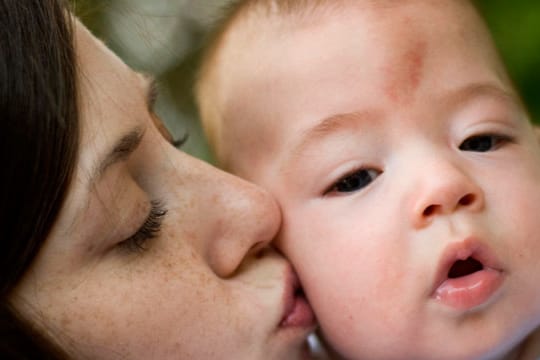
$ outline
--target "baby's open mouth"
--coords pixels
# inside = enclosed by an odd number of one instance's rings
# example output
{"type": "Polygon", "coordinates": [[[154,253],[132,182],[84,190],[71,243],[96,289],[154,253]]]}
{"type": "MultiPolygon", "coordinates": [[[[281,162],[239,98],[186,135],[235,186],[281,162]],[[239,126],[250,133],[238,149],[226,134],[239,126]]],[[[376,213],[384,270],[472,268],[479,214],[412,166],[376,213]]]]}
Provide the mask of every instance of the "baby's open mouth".
{"type": "Polygon", "coordinates": [[[503,272],[495,255],[489,247],[474,238],[470,237],[460,242],[449,245],[442,256],[434,283],[434,289],[431,295],[436,301],[448,307],[458,310],[470,310],[489,301],[501,286],[504,280],[503,272]]]}
{"type": "Polygon", "coordinates": [[[448,273],[448,278],[452,279],[461,277],[469,275],[479,271],[483,270],[484,268],[483,264],[479,261],[472,257],[468,257],[467,259],[463,260],[456,260],[449,270],[448,273]]]}

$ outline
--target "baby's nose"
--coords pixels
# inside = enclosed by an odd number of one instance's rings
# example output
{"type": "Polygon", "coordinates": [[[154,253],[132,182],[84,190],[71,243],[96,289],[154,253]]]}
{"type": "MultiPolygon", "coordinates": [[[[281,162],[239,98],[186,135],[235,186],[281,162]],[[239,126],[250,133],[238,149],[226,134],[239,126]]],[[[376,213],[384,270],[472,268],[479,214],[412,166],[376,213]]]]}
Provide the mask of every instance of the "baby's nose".
{"type": "Polygon", "coordinates": [[[470,211],[474,212],[480,210],[484,205],[484,195],[482,190],[470,175],[455,165],[444,161],[439,161],[429,166],[424,166],[417,182],[414,186],[417,190],[416,200],[413,207],[411,216],[414,227],[419,228],[427,225],[435,218],[439,216],[449,215],[458,211],[470,211]]]}

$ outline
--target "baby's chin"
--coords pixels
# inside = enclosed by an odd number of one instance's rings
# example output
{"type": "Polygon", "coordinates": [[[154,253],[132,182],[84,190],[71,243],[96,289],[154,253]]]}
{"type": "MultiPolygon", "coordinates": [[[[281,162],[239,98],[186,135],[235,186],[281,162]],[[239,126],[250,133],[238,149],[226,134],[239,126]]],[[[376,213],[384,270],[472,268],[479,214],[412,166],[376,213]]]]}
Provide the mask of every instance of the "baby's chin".
{"type": "Polygon", "coordinates": [[[460,335],[459,330],[439,332],[434,329],[434,333],[428,333],[412,329],[394,331],[390,329],[386,332],[370,332],[368,328],[360,333],[343,331],[342,336],[327,336],[323,329],[319,330],[319,339],[331,359],[375,359],[398,360],[410,359],[419,360],[485,360],[504,360],[508,359],[535,360],[540,359],[540,327],[529,336],[516,337],[507,334],[526,334],[531,332],[527,329],[512,331],[501,326],[492,331],[493,327],[486,324],[485,328],[465,331],[460,335]],[[409,335],[403,335],[406,331],[409,335]],[[391,339],[401,339],[396,341],[391,339]]]}

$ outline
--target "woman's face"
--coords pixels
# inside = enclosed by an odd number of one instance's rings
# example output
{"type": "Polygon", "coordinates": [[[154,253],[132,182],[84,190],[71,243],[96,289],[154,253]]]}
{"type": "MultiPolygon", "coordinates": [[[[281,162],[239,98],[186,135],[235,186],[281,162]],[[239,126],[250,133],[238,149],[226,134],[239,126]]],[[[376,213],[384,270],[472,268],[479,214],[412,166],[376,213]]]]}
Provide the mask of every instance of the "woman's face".
{"type": "Polygon", "coordinates": [[[13,294],[12,302],[27,317],[33,319],[78,358],[181,359],[298,359],[304,356],[305,335],[313,329],[313,315],[309,306],[294,294],[298,283],[287,261],[267,247],[280,225],[280,213],[272,199],[264,192],[186,155],[171,146],[151,110],[151,86],[146,78],[132,71],[90,34],[81,24],[77,22],[75,38],[80,78],[81,143],[77,167],[66,201],[53,230],[32,267],[13,294]]]}

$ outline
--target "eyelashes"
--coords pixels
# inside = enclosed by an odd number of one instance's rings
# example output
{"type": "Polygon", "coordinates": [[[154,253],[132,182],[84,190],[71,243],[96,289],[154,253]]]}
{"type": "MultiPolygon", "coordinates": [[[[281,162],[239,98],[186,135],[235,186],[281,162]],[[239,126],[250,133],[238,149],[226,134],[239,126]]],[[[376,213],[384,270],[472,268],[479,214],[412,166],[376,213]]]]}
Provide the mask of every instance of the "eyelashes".
{"type": "Polygon", "coordinates": [[[368,186],[380,175],[383,174],[381,170],[370,168],[361,168],[346,175],[341,178],[336,182],[328,189],[324,193],[325,195],[331,193],[351,193],[359,191],[368,186]]]}
{"type": "Polygon", "coordinates": [[[134,252],[142,252],[148,249],[148,241],[158,236],[161,230],[162,224],[167,212],[163,204],[159,201],[151,201],[151,207],[148,216],[138,230],[133,235],[117,244],[118,247],[131,253],[134,252]]]}
{"type": "Polygon", "coordinates": [[[483,134],[472,136],[466,139],[460,144],[459,149],[463,151],[474,152],[488,152],[493,151],[498,149],[505,144],[515,142],[510,136],[494,134],[487,134],[483,134]]]}
{"type": "Polygon", "coordinates": [[[184,146],[189,139],[189,133],[185,132],[182,136],[178,138],[172,139],[171,143],[174,147],[178,149],[182,148],[182,146],[184,146]]]}
{"type": "MultiPolygon", "coordinates": [[[[377,179],[384,171],[371,167],[361,167],[341,177],[322,193],[323,195],[336,194],[348,194],[355,193],[362,190],[367,187],[377,179]]],[[[507,135],[492,133],[484,133],[471,136],[465,139],[458,147],[461,152],[469,152],[484,153],[496,151],[507,144],[511,143],[515,143],[515,139],[507,135]]]]}

